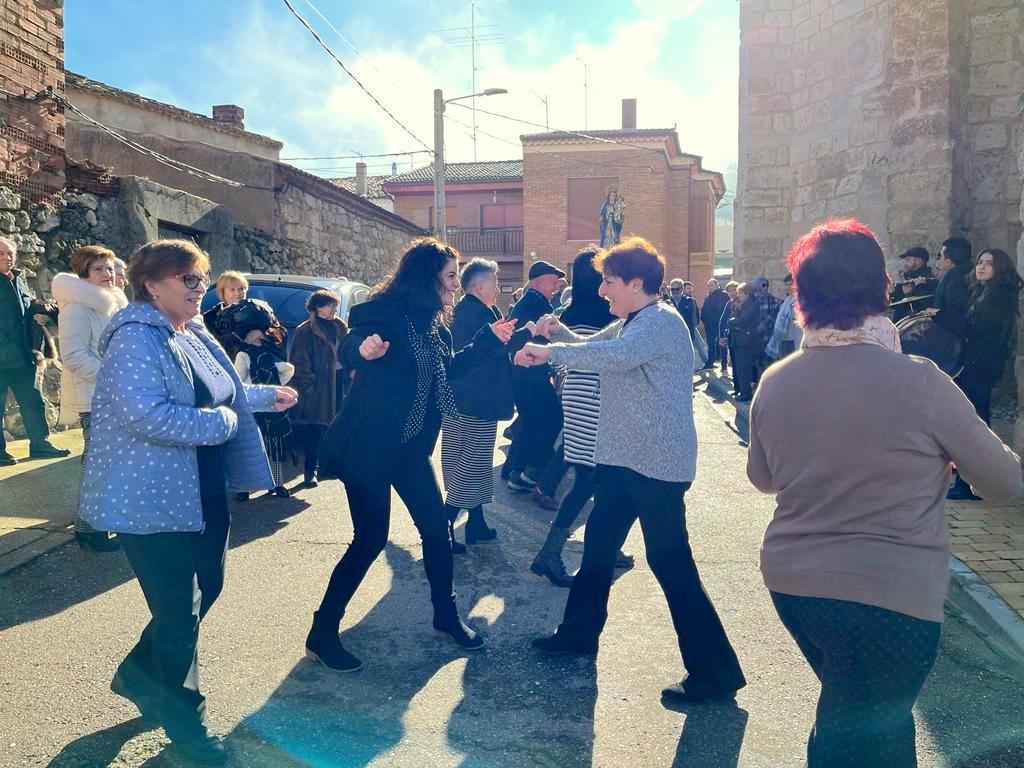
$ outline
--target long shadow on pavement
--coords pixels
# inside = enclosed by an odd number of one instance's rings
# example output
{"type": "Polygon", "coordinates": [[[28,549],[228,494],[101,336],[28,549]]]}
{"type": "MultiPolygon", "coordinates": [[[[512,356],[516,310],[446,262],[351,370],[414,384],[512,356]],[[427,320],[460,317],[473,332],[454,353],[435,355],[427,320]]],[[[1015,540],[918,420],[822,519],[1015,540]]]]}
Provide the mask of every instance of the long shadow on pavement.
{"type": "MultiPolygon", "coordinates": [[[[438,755],[450,755],[443,763],[464,766],[590,766],[597,673],[592,660],[550,662],[532,655],[527,641],[534,628],[529,621],[513,626],[516,610],[528,610],[528,589],[497,542],[475,548],[456,565],[460,609],[476,606],[469,623],[488,634],[488,648],[467,654],[431,633],[429,595],[422,567],[406,550],[389,544],[385,552],[392,571],[392,588],[356,626],[342,628],[345,643],[367,663],[362,671],[344,676],[301,660],[260,710],[244,720],[228,738],[235,752],[234,764],[251,768],[298,765],[338,768],[354,766],[438,764],[438,755]],[[491,620],[484,630],[481,615],[491,620]]],[[[564,591],[551,589],[550,601],[564,601],[564,591]]]]}
{"type": "Polygon", "coordinates": [[[93,768],[111,764],[126,743],[151,727],[143,724],[142,718],[136,718],[81,737],[66,745],[48,764],[47,768],[93,768]]]}
{"type": "MultiPolygon", "coordinates": [[[[32,561],[0,577],[0,631],[22,624],[51,616],[132,580],[135,576],[121,551],[110,553],[98,553],[71,546],[65,546],[32,561]]],[[[299,513],[310,505],[295,496],[286,499],[258,497],[244,504],[229,501],[233,518],[229,545],[232,549],[262,538],[271,536],[286,524],[287,519],[299,513]]],[[[11,479],[19,480],[23,475],[11,479]]]]}

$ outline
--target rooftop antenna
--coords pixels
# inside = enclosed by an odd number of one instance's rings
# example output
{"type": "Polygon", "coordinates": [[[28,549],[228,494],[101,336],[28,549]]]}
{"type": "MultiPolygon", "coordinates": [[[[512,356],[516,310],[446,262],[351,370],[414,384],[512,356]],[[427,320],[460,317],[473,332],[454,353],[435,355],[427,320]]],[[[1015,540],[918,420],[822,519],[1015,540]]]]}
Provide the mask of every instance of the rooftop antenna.
{"type": "MultiPolygon", "coordinates": [[[[476,74],[479,69],[476,64],[476,58],[477,48],[483,45],[503,45],[506,41],[497,24],[489,24],[477,25],[475,20],[478,10],[476,0],[470,0],[471,19],[469,27],[456,27],[439,30],[446,45],[452,48],[462,48],[469,47],[471,51],[471,94],[477,94],[476,79],[476,74]]],[[[473,161],[477,161],[477,115],[475,107],[476,97],[471,100],[472,123],[473,161]]]]}

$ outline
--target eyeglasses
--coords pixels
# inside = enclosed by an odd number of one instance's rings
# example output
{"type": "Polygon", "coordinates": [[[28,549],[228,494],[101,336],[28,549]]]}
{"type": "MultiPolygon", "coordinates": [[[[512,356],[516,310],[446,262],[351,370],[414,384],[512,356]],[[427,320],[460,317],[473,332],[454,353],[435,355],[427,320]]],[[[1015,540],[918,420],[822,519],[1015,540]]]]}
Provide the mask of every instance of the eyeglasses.
{"type": "Polygon", "coordinates": [[[200,275],[192,273],[174,276],[181,279],[187,289],[192,290],[196,288],[201,284],[206,285],[210,283],[209,275],[200,275]]]}
{"type": "Polygon", "coordinates": [[[672,293],[678,293],[682,291],[682,288],[678,287],[669,288],[672,293]]]}

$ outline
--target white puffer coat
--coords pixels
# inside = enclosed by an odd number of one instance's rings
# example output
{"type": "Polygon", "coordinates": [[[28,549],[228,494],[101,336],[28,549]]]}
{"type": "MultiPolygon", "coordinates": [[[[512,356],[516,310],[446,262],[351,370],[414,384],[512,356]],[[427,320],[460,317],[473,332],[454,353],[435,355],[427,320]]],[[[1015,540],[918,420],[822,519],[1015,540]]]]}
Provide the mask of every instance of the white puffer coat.
{"type": "Polygon", "coordinates": [[[72,273],[59,273],[52,280],[51,291],[59,307],[59,329],[60,353],[63,367],[61,383],[61,423],[76,424],[80,413],[89,412],[97,375],[101,362],[98,346],[101,335],[109,320],[117,311],[128,304],[127,298],[120,288],[105,289],[92,284],[72,273]]]}

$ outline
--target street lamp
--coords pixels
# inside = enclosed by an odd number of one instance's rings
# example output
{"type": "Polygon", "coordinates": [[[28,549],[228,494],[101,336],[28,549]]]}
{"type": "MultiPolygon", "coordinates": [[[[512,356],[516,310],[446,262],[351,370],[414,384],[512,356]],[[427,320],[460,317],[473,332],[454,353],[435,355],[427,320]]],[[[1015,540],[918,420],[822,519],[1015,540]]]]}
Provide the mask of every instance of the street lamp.
{"type": "Polygon", "coordinates": [[[445,193],[444,179],[445,170],[444,147],[444,128],[443,117],[446,104],[455,101],[478,97],[506,94],[508,90],[501,88],[489,88],[480,92],[444,100],[441,88],[434,90],[434,220],[434,235],[443,241],[446,241],[445,193]]]}

